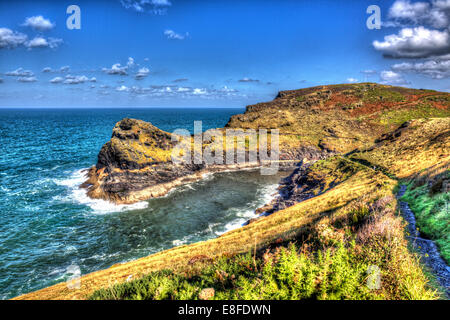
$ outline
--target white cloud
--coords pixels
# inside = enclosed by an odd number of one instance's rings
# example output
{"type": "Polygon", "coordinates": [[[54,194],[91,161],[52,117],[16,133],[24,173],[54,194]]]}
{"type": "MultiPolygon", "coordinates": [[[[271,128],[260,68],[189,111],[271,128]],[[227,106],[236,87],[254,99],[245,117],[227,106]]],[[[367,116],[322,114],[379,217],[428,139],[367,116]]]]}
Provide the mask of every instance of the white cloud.
{"type": "Polygon", "coordinates": [[[359,81],[359,80],[355,78],[349,77],[351,78],[347,78],[347,82],[352,83],[360,82],[359,81]]]}
{"type": "Polygon", "coordinates": [[[66,78],[63,83],[66,84],[79,84],[84,83],[90,80],[89,79],[89,78],[83,75],[79,76],[76,76],[68,75],[64,78],[66,78]]]}
{"type": "Polygon", "coordinates": [[[443,59],[438,59],[436,60],[429,60],[422,62],[416,62],[414,63],[406,62],[393,65],[392,68],[394,71],[403,72],[415,73],[424,75],[430,77],[434,79],[441,79],[450,77],[450,59],[445,60],[443,59]]]}
{"type": "Polygon", "coordinates": [[[183,40],[190,35],[187,33],[184,35],[177,33],[174,31],[169,29],[164,31],[164,35],[169,39],[176,40],[183,40]]]}
{"type": "Polygon", "coordinates": [[[436,0],[429,2],[415,2],[413,3],[409,0],[396,0],[389,10],[388,16],[390,20],[384,25],[389,26],[394,26],[417,25],[421,24],[430,26],[439,29],[448,27],[450,18],[450,0],[436,0]]]}
{"type": "Polygon", "coordinates": [[[63,42],[62,39],[50,38],[46,39],[46,38],[39,36],[38,36],[27,42],[26,41],[25,45],[28,49],[37,48],[44,48],[48,47],[53,48],[51,49],[56,48],[63,42]]]}
{"type": "Polygon", "coordinates": [[[130,57],[129,57],[127,62],[127,66],[130,68],[134,67],[135,65],[135,63],[134,58],[130,57]]]}
{"type": "Polygon", "coordinates": [[[54,83],[54,84],[63,82],[65,80],[61,77],[56,77],[52,79],[51,78],[50,83],[54,83]]]}
{"type": "Polygon", "coordinates": [[[26,83],[35,82],[37,81],[36,77],[32,76],[30,77],[19,77],[17,80],[17,81],[26,83]]]}
{"type": "Polygon", "coordinates": [[[373,46],[378,50],[383,52],[387,56],[398,58],[421,58],[448,53],[450,49],[450,36],[448,31],[429,30],[421,26],[420,27],[410,28],[404,28],[400,30],[398,34],[389,35],[384,37],[384,41],[381,42],[376,40],[373,42],[373,46]]]}
{"type": "Polygon", "coordinates": [[[129,89],[127,86],[123,85],[118,87],[117,86],[116,91],[122,92],[130,90],[129,89]]]}
{"type": "Polygon", "coordinates": [[[35,37],[35,38],[27,42],[26,46],[29,48],[47,47],[49,45],[46,39],[42,37],[35,37]]]}
{"type": "Polygon", "coordinates": [[[95,77],[91,77],[93,78],[89,79],[90,82],[97,82],[97,79],[95,77]]]}
{"type": "Polygon", "coordinates": [[[207,93],[206,89],[202,88],[195,88],[192,93],[192,94],[197,95],[203,95],[207,94],[207,93]]]}
{"type": "Polygon", "coordinates": [[[25,34],[11,30],[7,28],[0,28],[0,49],[4,48],[11,49],[24,44],[26,42],[27,38],[25,34]]]}
{"type": "Polygon", "coordinates": [[[380,73],[380,81],[382,84],[395,85],[406,85],[410,83],[406,81],[401,74],[391,71],[389,71],[385,70],[380,73]]]}
{"type": "Polygon", "coordinates": [[[40,31],[47,31],[52,29],[52,28],[56,25],[49,20],[50,19],[46,19],[42,16],[40,15],[38,16],[34,16],[26,18],[25,22],[21,25],[23,26],[30,27],[35,30],[40,31]]]}
{"type": "Polygon", "coordinates": [[[144,67],[142,68],[140,68],[137,73],[135,77],[138,80],[140,80],[148,76],[150,71],[148,68],[144,67]]]}
{"type": "Polygon", "coordinates": [[[34,73],[33,72],[29,70],[25,70],[22,68],[21,68],[16,69],[16,70],[5,73],[5,75],[10,76],[27,77],[33,77],[34,75],[34,73]]]}
{"type": "Polygon", "coordinates": [[[110,69],[106,68],[103,68],[102,71],[108,74],[113,75],[127,75],[127,72],[128,66],[124,66],[122,67],[120,63],[117,63],[113,65],[112,66],[110,69]]]}
{"type": "Polygon", "coordinates": [[[237,92],[237,90],[227,87],[229,86],[226,86],[222,87],[219,91],[228,93],[237,92]]]}
{"type": "Polygon", "coordinates": [[[121,0],[121,5],[127,9],[131,9],[138,12],[148,12],[156,14],[166,14],[167,8],[171,6],[171,2],[168,0],[121,0]]]}
{"type": "Polygon", "coordinates": [[[52,69],[50,67],[46,67],[42,69],[43,74],[44,73],[48,73],[52,72],[52,69]]]}

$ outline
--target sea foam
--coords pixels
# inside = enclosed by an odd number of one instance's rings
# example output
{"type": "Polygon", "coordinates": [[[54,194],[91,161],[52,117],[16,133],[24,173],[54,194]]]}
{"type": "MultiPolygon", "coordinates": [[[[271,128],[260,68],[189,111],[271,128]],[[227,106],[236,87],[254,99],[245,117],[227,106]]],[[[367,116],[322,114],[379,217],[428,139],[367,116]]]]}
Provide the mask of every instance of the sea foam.
{"type": "Polygon", "coordinates": [[[95,214],[105,214],[109,213],[133,210],[144,209],[148,207],[148,202],[144,201],[129,205],[121,204],[115,204],[111,202],[100,199],[93,199],[87,196],[86,189],[79,187],[86,179],[86,169],[80,169],[71,173],[69,178],[65,179],[55,179],[54,182],[58,185],[68,188],[69,194],[64,197],[56,197],[56,200],[60,200],[63,202],[70,202],[77,203],[88,206],[95,214]]]}

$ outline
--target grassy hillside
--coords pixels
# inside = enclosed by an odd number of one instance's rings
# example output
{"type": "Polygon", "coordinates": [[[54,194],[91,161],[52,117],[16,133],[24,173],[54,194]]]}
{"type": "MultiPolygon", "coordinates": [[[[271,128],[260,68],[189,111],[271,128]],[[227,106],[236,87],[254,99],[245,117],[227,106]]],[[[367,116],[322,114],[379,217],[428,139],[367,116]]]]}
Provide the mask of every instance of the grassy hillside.
{"type": "MultiPolygon", "coordinates": [[[[405,223],[399,212],[395,193],[399,183],[409,183],[409,190],[405,195],[418,218],[419,227],[436,239],[444,255],[448,247],[448,212],[445,206],[448,202],[449,130],[449,93],[367,84],[327,86],[281,92],[274,101],[247,107],[245,114],[233,116],[226,127],[237,128],[280,128],[280,146],[286,150],[294,150],[305,146],[341,153],[312,164],[304,173],[306,181],[312,182],[308,190],[313,197],[284,209],[211,240],[178,247],[83,276],[80,290],[69,290],[64,282],[17,298],[20,299],[200,299],[207,289],[215,289],[213,298],[291,299],[304,298],[327,299],[437,299],[439,295],[416,254],[408,249],[408,243],[404,229],[405,223]],[[366,284],[373,279],[367,270],[380,270],[381,285],[375,289],[366,284]]],[[[151,127],[148,132],[157,134],[161,143],[157,148],[170,149],[161,138],[160,132],[151,127]]],[[[140,146],[145,148],[145,140],[140,146]]]]}
{"type": "Polygon", "coordinates": [[[408,184],[408,189],[402,200],[407,201],[415,214],[420,231],[438,244],[442,256],[450,263],[450,211],[449,207],[450,165],[450,117],[440,119],[423,119],[415,120],[405,124],[391,134],[385,135],[374,147],[350,155],[350,159],[361,161],[369,165],[379,168],[383,171],[402,179],[402,183],[408,184]]]}
{"type": "Polygon", "coordinates": [[[244,114],[233,116],[226,127],[241,128],[279,128],[282,135],[280,139],[282,145],[284,140],[287,146],[291,146],[296,143],[307,144],[340,152],[348,152],[358,148],[370,147],[381,134],[394,130],[397,126],[406,121],[419,118],[450,117],[450,94],[428,90],[421,90],[367,83],[322,86],[282,92],[273,101],[249,106],[244,114]]]}
{"type": "Polygon", "coordinates": [[[321,179],[316,189],[318,196],[293,206],[224,236],[228,248],[245,248],[248,255],[234,257],[230,249],[225,257],[211,254],[214,241],[204,245],[199,263],[186,264],[176,272],[169,262],[165,264],[166,271],[157,271],[137,280],[121,284],[95,292],[90,298],[97,299],[197,299],[202,289],[214,287],[217,299],[239,298],[244,299],[288,299],[307,298],[330,299],[432,299],[438,297],[423,274],[416,256],[408,251],[403,229],[403,219],[397,215],[397,204],[393,192],[397,182],[379,172],[340,157],[336,157],[315,163],[309,173],[321,179]],[[376,266],[381,272],[381,284],[379,289],[372,290],[367,285],[369,266],[376,266]],[[298,247],[286,244],[290,242],[298,243],[298,247]],[[234,239],[233,233],[241,235],[234,239]]]}

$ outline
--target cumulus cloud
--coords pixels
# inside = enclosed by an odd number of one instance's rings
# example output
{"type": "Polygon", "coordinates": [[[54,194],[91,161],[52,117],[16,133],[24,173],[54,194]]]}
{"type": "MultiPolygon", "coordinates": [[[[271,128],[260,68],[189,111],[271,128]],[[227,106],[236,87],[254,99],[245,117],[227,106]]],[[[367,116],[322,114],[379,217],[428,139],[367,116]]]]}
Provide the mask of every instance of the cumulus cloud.
{"type": "Polygon", "coordinates": [[[249,77],[245,77],[242,79],[238,80],[238,82],[249,83],[254,82],[252,83],[256,83],[260,81],[256,79],[247,78],[249,77]]]}
{"type": "Polygon", "coordinates": [[[127,75],[128,66],[121,66],[120,62],[115,64],[111,66],[113,67],[109,68],[103,68],[102,71],[108,74],[113,75],[127,75]]]}
{"type": "Polygon", "coordinates": [[[347,82],[350,83],[355,83],[359,82],[359,80],[355,78],[349,77],[351,78],[347,78],[347,82]]]}
{"type": "Polygon", "coordinates": [[[401,74],[388,70],[390,71],[386,70],[380,73],[380,83],[384,84],[393,85],[400,85],[400,86],[409,84],[410,83],[406,81],[401,74]]]}
{"type": "Polygon", "coordinates": [[[167,12],[167,8],[171,6],[171,2],[168,0],[121,0],[121,3],[124,8],[133,10],[137,12],[147,12],[157,14],[164,14],[167,12]]]}
{"type": "Polygon", "coordinates": [[[37,16],[34,16],[26,18],[25,22],[21,25],[26,27],[30,27],[35,30],[40,31],[47,31],[52,29],[52,28],[56,25],[49,20],[50,19],[46,19],[41,15],[37,16]]]}
{"type": "Polygon", "coordinates": [[[164,35],[169,39],[176,40],[183,40],[190,35],[188,34],[190,33],[185,33],[184,35],[177,33],[174,31],[169,29],[164,31],[164,35]]]}
{"type": "Polygon", "coordinates": [[[137,73],[135,77],[138,81],[139,80],[143,79],[149,75],[150,70],[148,68],[144,67],[142,68],[140,68],[137,73]]]}
{"type": "Polygon", "coordinates": [[[25,34],[11,30],[7,28],[0,28],[0,49],[4,48],[9,49],[15,48],[19,46],[24,44],[27,40],[27,36],[25,34]]]}
{"type": "Polygon", "coordinates": [[[53,83],[54,84],[63,82],[65,80],[61,77],[56,77],[52,79],[51,78],[50,83],[53,83]]]}
{"type": "Polygon", "coordinates": [[[63,83],[66,84],[79,84],[84,83],[90,80],[89,79],[89,78],[84,75],[78,76],[67,75],[63,83]]]}
{"type": "Polygon", "coordinates": [[[5,73],[5,75],[9,76],[26,77],[33,77],[34,75],[35,74],[31,71],[29,70],[25,70],[21,67],[17,69],[16,70],[5,73]]]}
{"type": "Polygon", "coordinates": [[[35,48],[44,48],[49,47],[53,49],[57,47],[63,42],[62,39],[52,38],[45,39],[44,37],[38,36],[27,42],[26,41],[25,46],[30,49],[35,48]]]}
{"type": "Polygon", "coordinates": [[[400,30],[395,34],[385,36],[383,41],[374,41],[373,45],[375,49],[383,52],[385,57],[396,58],[402,58],[410,60],[395,64],[391,68],[392,71],[384,71],[384,74],[380,74],[380,80],[396,84],[403,84],[406,82],[401,74],[410,73],[415,73],[435,79],[443,79],[449,77],[450,51],[450,0],[443,0],[421,1],[413,2],[410,0],[396,0],[390,8],[388,15],[388,21],[384,23],[385,26],[396,27],[400,27],[400,30]]]}
{"type": "Polygon", "coordinates": [[[36,77],[32,76],[30,77],[19,77],[17,80],[17,81],[26,83],[35,82],[37,81],[36,77]]]}
{"type": "Polygon", "coordinates": [[[390,7],[388,15],[389,19],[385,25],[386,26],[423,25],[431,26],[431,27],[439,29],[448,27],[450,23],[450,0],[436,0],[429,2],[415,2],[413,3],[409,0],[398,0],[390,7]]]}
{"type": "Polygon", "coordinates": [[[192,94],[197,95],[203,95],[207,94],[207,90],[203,88],[195,88],[192,93],[192,94]]]}
{"type": "Polygon", "coordinates": [[[44,73],[48,73],[52,72],[52,69],[50,67],[46,67],[42,69],[43,74],[44,73]]]}
{"type": "Polygon", "coordinates": [[[130,89],[126,86],[124,85],[120,85],[122,86],[117,87],[116,90],[117,91],[122,92],[127,91],[130,89]]]}
{"type": "Polygon", "coordinates": [[[409,62],[405,62],[393,65],[392,68],[395,71],[401,72],[414,73],[424,75],[430,77],[434,79],[442,79],[450,77],[450,59],[445,60],[443,59],[439,59],[435,60],[429,60],[422,62],[417,62],[413,63],[409,62]]]}
{"type": "Polygon", "coordinates": [[[62,39],[52,38],[51,37],[47,38],[41,36],[37,36],[30,40],[28,38],[25,34],[11,30],[7,28],[0,28],[0,49],[4,48],[8,49],[12,49],[21,46],[23,46],[29,49],[36,48],[46,48],[44,47],[54,48],[58,47],[63,41],[62,39]]]}
{"type": "Polygon", "coordinates": [[[400,30],[398,34],[389,35],[384,37],[384,41],[378,41],[376,40],[372,43],[375,49],[383,52],[385,56],[397,58],[424,58],[444,54],[450,52],[450,35],[448,30],[443,31],[435,30],[430,30],[421,26],[420,27],[410,28],[404,28],[400,30]]]}

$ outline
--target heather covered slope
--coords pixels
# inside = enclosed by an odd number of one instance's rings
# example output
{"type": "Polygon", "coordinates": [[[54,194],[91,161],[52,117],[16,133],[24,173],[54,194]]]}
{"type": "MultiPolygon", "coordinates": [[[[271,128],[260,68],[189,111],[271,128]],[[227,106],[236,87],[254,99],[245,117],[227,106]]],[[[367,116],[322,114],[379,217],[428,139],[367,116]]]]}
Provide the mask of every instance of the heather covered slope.
{"type": "Polygon", "coordinates": [[[323,148],[341,152],[348,152],[357,148],[367,147],[371,146],[376,138],[394,129],[403,122],[417,118],[446,117],[450,116],[450,94],[428,90],[420,90],[369,83],[322,86],[282,92],[273,101],[249,106],[244,114],[233,116],[226,127],[241,128],[278,128],[282,134],[286,135],[285,140],[302,144],[309,144],[319,148],[323,148]]]}

